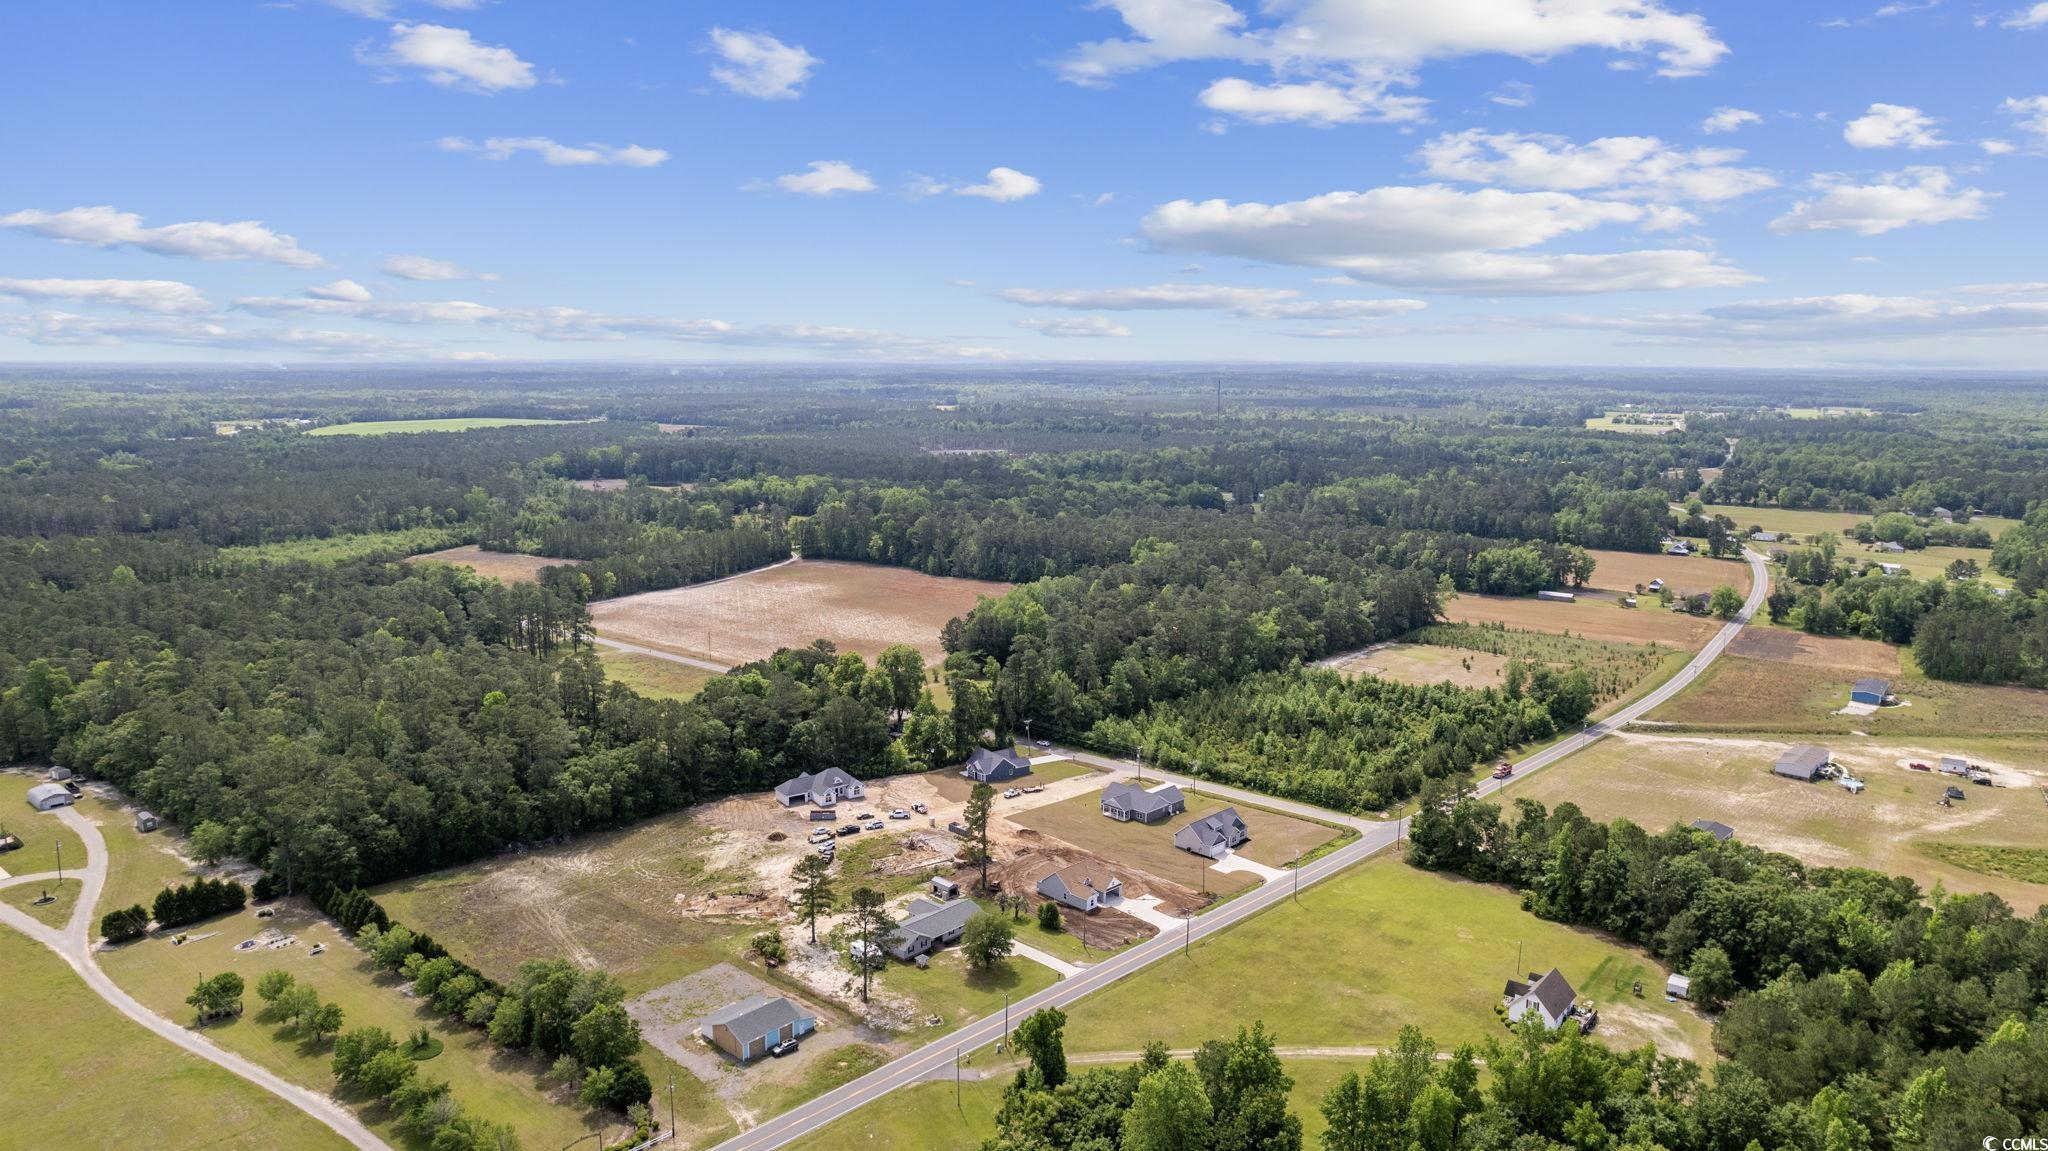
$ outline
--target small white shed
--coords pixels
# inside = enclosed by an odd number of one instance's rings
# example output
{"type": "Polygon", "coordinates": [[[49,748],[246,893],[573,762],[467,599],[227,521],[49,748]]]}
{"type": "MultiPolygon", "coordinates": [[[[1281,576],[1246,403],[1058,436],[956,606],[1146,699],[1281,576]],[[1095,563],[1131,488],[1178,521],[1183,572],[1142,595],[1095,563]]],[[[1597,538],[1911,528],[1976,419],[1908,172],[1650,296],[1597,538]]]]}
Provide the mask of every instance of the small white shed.
{"type": "Polygon", "coordinates": [[[1668,996],[1679,999],[1689,999],[1689,989],[1690,981],[1688,976],[1674,973],[1667,978],[1666,991],[1668,996]]]}

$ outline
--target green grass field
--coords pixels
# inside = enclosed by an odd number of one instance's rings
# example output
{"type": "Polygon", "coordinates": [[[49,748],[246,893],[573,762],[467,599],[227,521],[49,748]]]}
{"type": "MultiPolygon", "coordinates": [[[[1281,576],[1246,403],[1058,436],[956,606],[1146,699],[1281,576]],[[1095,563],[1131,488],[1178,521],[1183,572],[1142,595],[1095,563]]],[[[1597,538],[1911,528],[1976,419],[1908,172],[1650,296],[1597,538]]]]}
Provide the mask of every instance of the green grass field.
{"type": "Polygon", "coordinates": [[[1649,721],[1703,731],[1845,734],[1855,732],[1902,737],[1985,736],[2048,736],[2048,691],[2009,686],[1963,684],[1929,679],[1909,670],[1890,676],[1895,694],[1909,704],[1862,716],[1836,714],[1846,703],[1855,670],[1819,668],[1779,660],[1727,655],[1681,693],[1648,715],[1649,721]]]}
{"type": "Polygon", "coordinates": [[[301,561],[330,564],[377,554],[404,556],[441,549],[465,542],[470,536],[470,532],[445,528],[412,528],[381,532],[362,533],[294,540],[250,546],[222,548],[219,554],[225,560],[257,560],[275,562],[301,561]]]}
{"type": "Polygon", "coordinates": [[[91,992],[59,958],[11,930],[0,929],[0,1012],[11,1040],[0,1055],[0,1144],[24,1148],[93,1146],[182,1148],[201,1147],[223,1151],[263,1151],[283,1147],[321,1151],[346,1149],[346,1141],[284,1101],[158,1038],[125,1019],[91,992]]]}
{"type": "Polygon", "coordinates": [[[1282,1046],[1382,1045],[1410,1022],[1444,1045],[1503,1034],[1495,1010],[1505,980],[1520,971],[1560,968],[1581,994],[1602,1009],[1601,1037],[1627,1047],[1654,1040],[1666,1053],[1711,1060],[1706,1021],[1657,995],[1637,1001],[1629,992],[1634,980],[1659,989],[1667,972],[1645,956],[1595,935],[1538,919],[1522,910],[1514,892],[1421,871],[1385,856],[1303,892],[1299,903],[1287,902],[1196,945],[1191,957],[1163,961],[1073,1006],[1066,1036],[1069,1051],[1132,1051],[1155,1038],[1182,1049],[1262,1019],[1282,1046]]]}
{"type": "Polygon", "coordinates": [[[1920,844],[1920,849],[1927,854],[1944,862],[1975,872],[2035,884],[2048,885],[2048,848],[1976,844],[1958,844],[1938,841],[1920,844]]]}
{"type": "Polygon", "coordinates": [[[463,417],[402,420],[368,421],[325,426],[313,429],[305,434],[314,436],[369,435],[433,432],[457,432],[478,429],[520,426],[550,425],[583,422],[571,420],[519,418],[463,417]]]}
{"type": "Polygon", "coordinates": [[[643,696],[661,699],[687,699],[693,697],[709,682],[720,674],[658,657],[600,647],[599,655],[608,679],[621,683],[643,696]]]}
{"type": "MultiPolygon", "coordinates": [[[[1709,515],[1724,514],[1745,530],[1754,525],[1768,531],[1788,532],[1805,539],[1822,532],[1833,532],[1841,536],[1856,524],[1873,519],[1872,513],[1861,513],[1720,504],[1706,504],[1704,511],[1709,515]]],[[[2019,521],[2007,517],[1977,516],[1968,520],[1969,526],[1982,527],[1995,539],[2019,521]]],[[[1854,541],[1847,541],[1854,548],[1854,541]]]]}
{"type": "MultiPolygon", "coordinates": [[[[892,963],[883,972],[881,984],[895,993],[907,995],[916,1001],[921,1013],[942,1019],[942,1024],[919,1026],[912,1038],[931,1038],[978,1019],[1003,1012],[1006,997],[1013,1003],[1057,982],[1059,975],[1033,960],[1010,956],[985,972],[972,972],[957,948],[934,955],[927,969],[921,970],[910,964],[892,963]]],[[[1028,938],[1036,932],[1035,924],[1017,923],[1018,936],[1028,938]]]]}
{"type": "Polygon", "coordinates": [[[83,865],[85,858],[84,842],[53,813],[38,812],[27,805],[26,796],[29,789],[47,781],[41,773],[0,772],[0,830],[15,835],[23,843],[21,848],[0,855],[0,866],[10,875],[20,876],[56,870],[60,844],[63,863],[67,869],[83,865]]]}
{"type": "Polygon", "coordinates": [[[53,928],[61,928],[69,921],[81,889],[79,880],[67,878],[60,881],[54,880],[18,885],[0,890],[0,899],[53,928]],[[47,893],[53,901],[40,905],[34,902],[47,893]]]}

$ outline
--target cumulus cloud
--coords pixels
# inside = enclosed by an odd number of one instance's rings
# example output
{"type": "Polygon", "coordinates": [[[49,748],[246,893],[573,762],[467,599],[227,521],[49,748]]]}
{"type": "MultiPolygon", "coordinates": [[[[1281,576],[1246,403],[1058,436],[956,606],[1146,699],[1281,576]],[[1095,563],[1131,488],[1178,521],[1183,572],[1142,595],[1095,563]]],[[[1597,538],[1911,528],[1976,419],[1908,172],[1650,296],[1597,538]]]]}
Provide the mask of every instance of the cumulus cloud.
{"type": "Polygon", "coordinates": [[[1777,181],[1766,172],[1732,166],[1745,155],[1738,149],[1716,148],[1678,149],[1654,137],[1604,137],[1581,145],[1553,135],[1486,132],[1476,129],[1440,136],[1424,145],[1418,154],[1430,175],[1439,178],[1528,189],[1581,192],[1607,192],[1629,198],[1711,202],[1729,199],[1775,186],[1777,181]]]}
{"type": "Polygon", "coordinates": [[[508,313],[490,306],[460,300],[418,302],[339,299],[308,294],[301,297],[244,297],[234,301],[237,308],[248,313],[272,317],[293,316],[343,317],[409,325],[456,325],[480,323],[500,319],[508,313]]]}
{"type": "Polygon", "coordinates": [[[1386,83],[1359,83],[1340,85],[1322,81],[1262,84],[1234,77],[1216,80],[1198,96],[1201,104],[1210,110],[1257,124],[1299,123],[1322,127],[1361,122],[1392,123],[1426,120],[1426,98],[1392,95],[1386,83]]]}
{"type": "Polygon", "coordinates": [[[396,23],[391,28],[388,42],[382,50],[359,49],[358,56],[366,65],[415,69],[436,85],[480,93],[490,93],[531,88],[538,82],[534,67],[509,48],[478,43],[467,30],[431,24],[396,23]]]}
{"type": "Polygon", "coordinates": [[[199,221],[147,227],[139,214],[120,211],[110,206],[77,207],[54,213],[31,209],[0,216],[0,225],[59,240],[103,248],[130,247],[159,254],[211,261],[256,260],[303,268],[321,266],[322,258],[301,248],[294,237],[273,231],[256,221],[226,223],[199,221]]]}
{"type": "Polygon", "coordinates": [[[379,266],[385,274],[412,281],[447,281],[471,279],[494,282],[500,278],[497,274],[474,271],[452,262],[418,255],[395,255],[386,258],[379,266]]]}
{"type": "Polygon", "coordinates": [[[305,294],[311,298],[359,303],[368,301],[374,297],[368,288],[350,279],[339,279],[330,283],[308,288],[305,294]]]}
{"type": "Polygon", "coordinates": [[[491,137],[480,142],[456,135],[440,138],[438,145],[443,151],[473,153],[492,160],[504,160],[523,152],[535,154],[548,166],[620,166],[644,168],[657,166],[670,158],[666,150],[630,145],[618,146],[599,143],[589,143],[575,146],[563,144],[547,137],[491,137]]]}
{"type": "Polygon", "coordinates": [[[1521,108],[1532,106],[1536,100],[1536,92],[1533,86],[1525,82],[1516,80],[1507,82],[1486,95],[1490,102],[1506,107],[1521,108]]]}
{"type": "Polygon", "coordinates": [[[2019,147],[2011,141],[1999,138],[1986,138],[1978,141],[1979,148],[1988,155],[2008,155],[2017,151],[2019,147]]]}
{"type": "Polygon", "coordinates": [[[1339,269],[1357,280],[1457,294],[1553,294],[1740,285],[1755,278],[1701,250],[1676,249],[1597,254],[1557,254],[1522,250],[1611,223],[1660,228],[1674,222],[1669,208],[1546,191],[1462,190],[1435,184],[1334,192],[1298,201],[1278,203],[1179,200],[1159,206],[1143,220],[1142,233],[1160,249],[1226,255],[1274,263],[1339,269]]]}
{"type": "Polygon", "coordinates": [[[1699,126],[1700,131],[1707,134],[1723,134],[1732,133],[1748,125],[1762,122],[1762,117],[1753,111],[1725,106],[1717,108],[1703,120],[1699,126]]]}
{"type": "Polygon", "coordinates": [[[177,281],[162,280],[23,278],[0,277],[0,296],[33,301],[64,300],[121,307],[141,311],[169,313],[206,311],[210,306],[196,287],[177,281]]]}
{"type": "Polygon", "coordinates": [[[1042,189],[1042,183],[1036,178],[1012,168],[999,166],[989,170],[985,182],[952,188],[953,194],[1005,202],[1034,195],[1042,189]]]}
{"type": "Polygon", "coordinates": [[[2011,29],[2028,30],[2048,27],[2048,2],[2042,2],[2010,13],[2001,23],[2003,27],[2011,29]]]}
{"type": "Polygon", "coordinates": [[[1077,316],[1048,319],[1021,319],[1014,322],[1018,328],[1035,331],[1044,336],[1059,338],[1092,338],[1127,337],[1132,334],[1130,329],[1101,316],[1077,316]]]}
{"type": "Polygon", "coordinates": [[[1771,221],[1768,228],[1776,233],[1846,230],[1869,236],[1909,226],[1982,218],[1995,194],[1974,188],[1957,187],[1949,173],[1940,167],[1915,167],[1879,176],[1875,183],[1859,184],[1841,176],[1825,175],[1815,178],[1816,197],[1797,202],[1790,211],[1771,221]]]}
{"type": "MultiPolygon", "coordinates": [[[[833,160],[811,161],[803,172],[786,174],[773,178],[772,185],[788,192],[812,196],[827,197],[843,193],[859,193],[874,191],[877,185],[868,174],[843,161],[833,160]]],[[[761,186],[759,181],[750,186],[761,186]]]]}
{"type": "Polygon", "coordinates": [[[1219,310],[1254,319],[1368,318],[1422,310],[1426,306],[1422,301],[1407,299],[1362,299],[1308,300],[1299,290],[1215,285],[1170,283],[1130,288],[1094,289],[1003,289],[994,293],[997,298],[1024,306],[1096,311],[1185,310],[1219,310]]]}
{"type": "Polygon", "coordinates": [[[2009,281],[2005,282],[1986,283],[1963,285],[1955,290],[1961,293],[1984,295],[2015,295],[2048,294],[2048,281],[2009,281]]]}
{"type": "Polygon", "coordinates": [[[487,354],[442,344],[391,338],[375,333],[280,327],[237,327],[206,319],[117,318],[50,311],[26,315],[0,316],[0,334],[47,346],[110,346],[130,343],[341,358],[468,359],[487,354]]]}
{"type": "Polygon", "coordinates": [[[1861,149],[1904,147],[1912,149],[1928,149],[1946,146],[1949,142],[1941,138],[1935,126],[1938,122],[1915,107],[1873,102],[1864,115],[1848,122],[1844,127],[1843,138],[1852,146],[1861,149]]]}
{"type": "Polygon", "coordinates": [[[822,62],[798,45],[787,44],[768,34],[738,31],[715,27],[709,33],[712,45],[721,62],[711,69],[712,77],[727,88],[739,94],[760,99],[796,99],[812,70],[822,62]]]}
{"type": "Polygon", "coordinates": [[[1445,0],[1362,3],[1357,0],[1299,0],[1241,8],[1227,0],[1101,0],[1094,6],[1116,12],[1130,35],[1082,43],[1056,64],[1065,80],[1100,86],[1121,75],[1183,61],[1221,61],[1263,68],[1270,74],[1266,85],[1238,78],[1211,84],[1202,97],[1211,108],[1257,122],[1337,123],[1419,118],[1422,100],[1387,95],[1389,88],[1413,86],[1426,63],[1479,55],[1506,55],[1540,62],[1585,48],[1617,53],[1616,65],[1654,56],[1663,75],[1690,76],[1710,70],[1727,51],[1701,16],[1673,11],[1660,0],[1445,0]]]}

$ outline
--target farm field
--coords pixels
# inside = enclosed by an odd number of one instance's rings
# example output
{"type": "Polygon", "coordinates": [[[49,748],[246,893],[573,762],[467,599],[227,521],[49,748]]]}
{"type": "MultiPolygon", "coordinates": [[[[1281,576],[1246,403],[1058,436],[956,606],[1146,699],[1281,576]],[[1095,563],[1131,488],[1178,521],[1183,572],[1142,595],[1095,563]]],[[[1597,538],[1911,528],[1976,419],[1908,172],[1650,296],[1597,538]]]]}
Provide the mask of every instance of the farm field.
{"type": "Polygon", "coordinates": [[[222,558],[232,560],[250,559],[277,562],[301,561],[330,564],[376,554],[413,554],[449,546],[464,537],[462,532],[443,528],[411,528],[391,531],[348,534],[319,538],[300,539],[248,546],[223,548],[219,553],[222,558]]]}
{"type": "Polygon", "coordinates": [[[1948,566],[1959,560],[1975,560],[1981,573],[1977,578],[1983,583],[1993,586],[2012,586],[2012,580],[1991,570],[1991,549],[1940,546],[1908,551],[1903,553],[1880,553],[1866,550],[1852,543],[1849,553],[1859,564],[1865,562],[1898,564],[1917,580],[1944,578],[1948,566]]]}
{"type": "Polygon", "coordinates": [[[1975,871],[1928,853],[1929,844],[2048,847],[2048,812],[2038,785],[2048,782],[2048,741],[1926,737],[1827,737],[1819,740],[1868,787],[1858,796],[1827,782],[1808,784],[1772,775],[1770,765],[1782,749],[1799,737],[1622,734],[1512,787],[1509,795],[1553,805],[1572,801],[1596,821],[1625,817],[1653,830],[1706,817],[1729,824],[1743,842],[1788,854],[1816,866],[1853,866],[1909,876],[1928,889],[1938,882],[1952,891],[1993,891],[2026,913],[2048,900],[2048,886],[1975,871]],[[1967,798],[1946,809],[1935,803],[1952,778],[1907,770],[1905,761],[1935,762],[1941,754],[1961,754],[2002,772],[2015,786],[1987,787],[1964,785],[1967,798]]]}
{"type": "MultiPolygon", "coordinates": [[[[257,919],[252,909],[184,927],[191,939],[180,947],[164,934],[102,952],[101,965],[109,977],[153,1010],[174,1022],[189,1023],[192,1013],[184,1000],[199,977],[234,970],[250,986],[245,1014],[200,1029],[209,1039],[315,1091],[334,1092],[330,1043],[311,1044],[264,1018],[252,990],[259,975],[279,967],[344,1009],[346,1027],[379,1026],[399,1036],[425,1026],[445,1047],[424,1069],[450,1082],[453,1096],[471,1109],[513,1125],[531,1144],[557,1146],[591,1129],[602,1117],[567,1099],[557,1103],[541,1080],[544,1064],[497,1049],[480,1030],[449,1021],[407,996],[396,978],[379,972],[330,922],[296,899],[277,903],[274,918],[257,919]],[[236,949],[242,941],[273,931],[296,940],[293,946],[236,949]],[[311,945],[325,943],[324,955],[311,955],[311,945]]],[[[396,1130],[396,1118],[378,1103],[344,1097],[364,1122],[397,1146],[419,1145],[396,1130]]]]}
{"type": "Polygon", "coordinates": [[[607,678],[621,683],[647,698],[686,699],[695,696],[717,673],[660,657],[600,647],[598,653],[607,678]]]}
{"type": "Polygon", "coordinates": [[[0,928],[0,1013],[17,1039],[0,1058],[0,1131],[10,1147],[78,1147],[85,1131],[98,1146],[214,1147],[225,1151],[265,1151],[280,1147],[346,1151],[347,1143],[323,1125],[273,1095],[158,1038],[123,1017],[93,993],[61,959],[13,930],[0,928]]]}
{"type": "Polygon", "coordinates": [[[1721,621],[1672,612],[1649,602],[1633,610],[1601,598],[1584,596],[1572,603],[1547,602],[1530,597],[1505,597],[1461,593],[1444,605],[1444,617],[1452,623],[1497,624],[1513,629],[1561,634],[1610,642],[1633,644],[1655,643],[1697,651],[1718,631],[1721,621]]]}
{"type": "Polygon", "coordinates": [[[1629,994],[1633,981],[1660,988],[1667,972],[1648,957],[1590,933],[1543,921],[1522,911],[1515,892],[1415,869],[1396,857],[1381,857],[1303,892],[1298,903],[1286,902],[1195,946],[1192,957],[1158,964],[1072,1006],[1066,1034],[1068,1052],[1128,1051],[1156,1038],[1179,1050],[1234,1031],[1241,1021],[1263,1020],[1284,1046],[1351,1046],[1389,1043],[1404,1024],[1413,1023],[1444,1046],[1503,1034],[1495,1011],[1505,979],[1555,966],[1601,1011],[1600,1038],[1623,1048],[1654,1041],[1665,1054],[1712,1061],[1708,1023],[1685,1007],[1629,994]]]}
{"type": "Polygon", "coordinates": [[[409,562],[436,562],[466,567],[479,575],[510,583],[537,582],[541,571],[548,567],[572,564],[577,561],[512,553],[486,551],[475,545],[464,545],[411,556],[409,562]]]}
{"type": "MultiPolygon", "coordinates": [[[[1647,716],[1647,726],[1663,723],[1699,729],[1760,732],[1865,733],[1889,736],[2048,736],[2048,691],[2011,686],[1964,684],[1932,680],[1900,668],[1895,650],[1872,644],[1894,660],[1889,668],[1876,658],[1864,665],[1765,659],[1732,654],[1721,659],[1684,692],[1647,716]],[[1865,715],[1840,715],[1852,681],[1862,675],[1880,675],[1893,681],[1895,693],[1907,703],[1865,715]]],[[[1795,633],[1768,633],[1771,640],[1795,633]]],[[[1730,650],[1744,647],[1740,639],[1730,650]]]]}
{"type": "Polygon", "coordinates": [[[452,432],[504,427],[550,425],[585,422],[572,420],[521,418],[472,417],[365,421],[319,427],[305,433],[311,436],[381,435],[407,433],[452,432]]]}
{"type": "Polygon", "coordinates": [[[871,658],[892,644],[913,644],[930,662],[943,656],[939,633],[947,622],[971,609],[980,598],[1004,594],[1010,586],[997,582],[936,577],[904,569],[833,561],[802,560],[707,583],[591,603],[592,620],[599,635],[736,665],[761,659],[784,647],[804,647],[821,638],[871,658]]]}
{"type": "Polygon", "coordinates": [[[1591,578],[1591,588],[1621,595],[1633,593],[1635,588],[1661,578],[1677,594],[1710,593],[1716,586],[1727,585],[1746,595],[1751,585],[1751,573],[1747,563],[1739,559],[1717,559],[1701,556],[1678,556],[1594,549],[1588,552],[1597,562],[1591,578]]]}
{"type": "MultiPolygon", "coordinates": [[[[1619,701],[1635,695],[1649,679],[1667,677],[1682,660],[1683,649],[1652,644],[1629,644],[1510,629],[1497,625],[1439,624],[1419,629],[1408,638],[1436,653],[1450,649],[1454,655],[1495,657],[1502,668],[1511,659],[1563,669],[1582,669],[1591,677],[1597,702],[1619,701]]],[[[1492,682],[1472,686],[1497,686],[1503,675],[1497,672],[1492,682]]]]}
{"type": "Polygon", "coordinates": [[[1589,430],[1623,432],[1637,434],[1661,435],[1685,428],[1685,416],[1680,413],[1660,413],[1638,412],[1633,413],[1609,412],[1602,416],[1585,418],[1584,427],[1589,430]]]}

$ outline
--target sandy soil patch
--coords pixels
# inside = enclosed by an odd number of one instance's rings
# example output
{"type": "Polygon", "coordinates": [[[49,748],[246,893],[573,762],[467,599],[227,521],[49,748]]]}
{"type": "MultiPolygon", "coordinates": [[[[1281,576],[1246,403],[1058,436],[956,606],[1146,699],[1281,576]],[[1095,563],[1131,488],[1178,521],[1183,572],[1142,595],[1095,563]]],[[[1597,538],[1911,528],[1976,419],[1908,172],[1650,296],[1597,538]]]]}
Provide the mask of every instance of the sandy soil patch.
{"type": "Polygon", "coordinates": [[[905,569],[830,561],[801,560],[714,582],[592,603],[592,618],[599,635],[733,664],[763,659],[784,647],[803,647],[821,638],[870,658],[892,644],[911,644],[932,661],[944,655],[939,634],[948,621],[969,611],[981,598],[1003,595],[1011,585],[996,582],[935,577],[905,569]]]}
{"type": "Polygon", "coordinates": [[[1652,642],[1695,650],[1703,646],[1721,626],[1719,621],[1671,612],[1649,601],[1632,610],[1600,598],[1583,598],[1573,604],[1537,600],[1532,597],[1507,597],[1460,594],[1445,606],[1445,617],[1453,622],[1494,623],[1525,630],[1568,634],[1592,639],[1639,644],[1652,642]]]}
{"type": "Polygon", "coordinates": [[[1474,689],[1500,686],[1508,658],[1490,653],[1392,641],[1322,661],[1323,665],[1351,675],[1367,675],[1417,685],[1444,683],[1474,689]]]}
{"type": "Polygon", "coordinates": [[[509,583],[538,583],[540,572],[547,567],[569,565],[577,561],[512,553],[486,551],[475,545],[464,545],[410,557],[410,562],[441,562],[469,568],[477,574],[509,583]]]}
{"type": "Polygon", "coordinates": [[[590,479],[580,479],[571,481],[574,487],[588,491],[617,491],[627,489],[630,485],[630,481],[623,478],[594,478],[590,479]]]}
{"type": "Polygon", "coordinates": [[[1744,629],[1727,649],[1729,655],[1845,670],[1880,676],[1895,676],[1901,673],[1898,649],[1877,641],[1850,638],[1817,636],[1769,626],[1751,626],[1744,629]]]}

